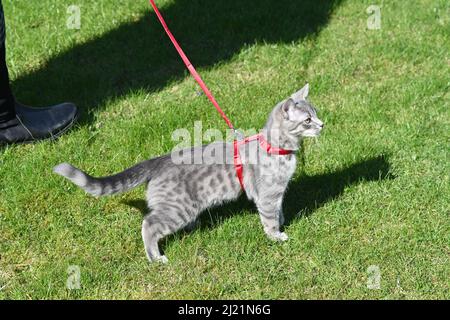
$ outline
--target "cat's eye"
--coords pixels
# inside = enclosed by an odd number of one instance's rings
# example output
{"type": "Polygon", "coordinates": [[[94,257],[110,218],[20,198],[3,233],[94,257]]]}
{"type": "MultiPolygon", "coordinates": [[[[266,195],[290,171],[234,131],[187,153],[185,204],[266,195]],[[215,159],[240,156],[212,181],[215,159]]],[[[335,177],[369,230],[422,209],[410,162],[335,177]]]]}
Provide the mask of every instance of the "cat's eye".
{"type": "Polygon", "coordinates": [[[311,122],[311,118],[307,118],[304,122],[307,124],[309,124],[311,122]]]}

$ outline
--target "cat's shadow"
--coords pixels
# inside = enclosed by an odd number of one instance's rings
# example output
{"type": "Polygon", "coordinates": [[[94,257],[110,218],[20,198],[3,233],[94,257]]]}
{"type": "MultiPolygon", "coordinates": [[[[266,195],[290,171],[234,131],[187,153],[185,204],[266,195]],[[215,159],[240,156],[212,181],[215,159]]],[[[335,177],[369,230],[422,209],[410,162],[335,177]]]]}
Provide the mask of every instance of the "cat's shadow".
{"type": "MultiPolygon", "coordinates": [[[[388,157],[384,155],[380,155],[354,163],[336,171],[312,176],[302,175],[295,179],[290,184],[285,197],[283,205],[283,210],[285,214],[285,222],[284,226],[288,226],[296,219],[312,214],[316,210],[331,200],[339,198],[344,192],[346,188],[352,185],[365,182],[393,179],[396,177],[391,173],[388,157]]],[[[242,195],[238,200],[209,210],[201,215],[197,228],[201,229],[210,229],[244,211],[252,211],[256,212],[255,206],[242,195]]],[[[137,209],[144,215],[149,212],[145,201],[138,199],[121,202],[137,209]]],[[[182,229],[181,234],[187,231],[182,229]]]]}

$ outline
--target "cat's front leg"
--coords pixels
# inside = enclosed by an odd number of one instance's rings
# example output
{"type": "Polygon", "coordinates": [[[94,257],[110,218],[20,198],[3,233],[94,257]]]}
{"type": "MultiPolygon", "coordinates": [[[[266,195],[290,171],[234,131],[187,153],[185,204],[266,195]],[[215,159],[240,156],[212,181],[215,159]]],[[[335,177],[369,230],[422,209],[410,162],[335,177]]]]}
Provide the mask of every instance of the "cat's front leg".
{"type": "Polygon", "coordinates": [[[283,214],[281,208],[281,200],[275,201],[266,200],[257,201],[257,206],[264,231],[269,238],[276,241],[285,241],[289,239],[286,233],[280,231],[280,222],[284,220],[283,214]]]}

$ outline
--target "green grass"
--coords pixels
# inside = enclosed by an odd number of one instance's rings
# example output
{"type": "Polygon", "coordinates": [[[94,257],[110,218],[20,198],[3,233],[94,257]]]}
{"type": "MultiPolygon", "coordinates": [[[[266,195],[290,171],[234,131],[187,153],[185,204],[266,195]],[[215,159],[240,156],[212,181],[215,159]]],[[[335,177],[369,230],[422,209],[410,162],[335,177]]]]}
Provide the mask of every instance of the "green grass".
{"type": "Polygon", "coordinates": [[[140,236],[144,186],[120,196],[94,199],[50,171],[53,166],[66,160],[98,176],[116,172],[147,158],[169,152],[176,143],[170,137],[175,128],[193,128],[194,121],[203,120],[203,128],[226,128],[219,116],[188,75],[146,1],[112,0],[93,1],[77,0],[81,8],[81,30],[66,29],[66,8],[75,1],[3,1],[8,27],[7,53],[12,85],[18,99],[26,104],[45,105],[71,99],[83,110],[79,125],[57,141],[4,147],[0,151],[0,299],[87,299],[230,298],[449,299],[449,212],[449,161],[450,9],[447,0],[424,0],[405,3],[381,0],[381,30],[368,30],[366,9],[373,1],[294,1],[164,0],[157,1],[171,28],[231,119],[241,128],[261,128],[272,106],[309,81],[311,85],[310,97],[326,126],[318,141],[307,141],[285,201],[289,241],[281,244],[268,241],[264,235],[254,207],[245,200],[206,212],[198,229],[170,237],[161,243],[170,261],[168,265],[148,264],[140,236]],[[81,269],[81,290],[66,289],[67,271],[72,264],[81,269]],[[380,290],[367,288],[370,265],[378,266],[381,274],[380,290]]]}

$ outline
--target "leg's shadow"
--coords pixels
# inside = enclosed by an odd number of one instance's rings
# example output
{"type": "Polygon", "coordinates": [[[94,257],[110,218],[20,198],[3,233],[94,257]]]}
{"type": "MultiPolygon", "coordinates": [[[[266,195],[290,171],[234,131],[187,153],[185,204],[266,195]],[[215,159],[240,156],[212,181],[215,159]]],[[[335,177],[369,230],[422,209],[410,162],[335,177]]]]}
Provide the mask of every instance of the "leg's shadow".
{"type": "Polygon", "coordinates": [[[134,208],[140,211],[143,216],[144,216],[149,213],[149,210],[147,206],[147,202],[143,199],[134,199],[130,200],[127,200],[121,201],[121,203],[133,208],[134,208]]]}
{"type": "MultiPolygon", "coordinates": [[[[388,179],[394,179],[395,177],[390,171],[390,165],[386,156],[382,155],[352,164],[340,170],[328,173],[312,176],[303,176],[291,182],[284,200],[285,225],[289,225],[296,218],[311,214],[318,208],[330,201],[339,198],[344,192],[346,188],[352,185],[372,181],[378,181],[388,179]]],[[[237,201],[209,210],[203,213],[200,219],[200,229],[206,229],[213,228],[222,222],[245,210],[248,211],[256,210],[253,204],[244,197],[242,195],[237,201]]],[[[136,208],[144,215],[148,213],[148,209],[144,200],[131,200],[123,203],[136,208]]]]}

